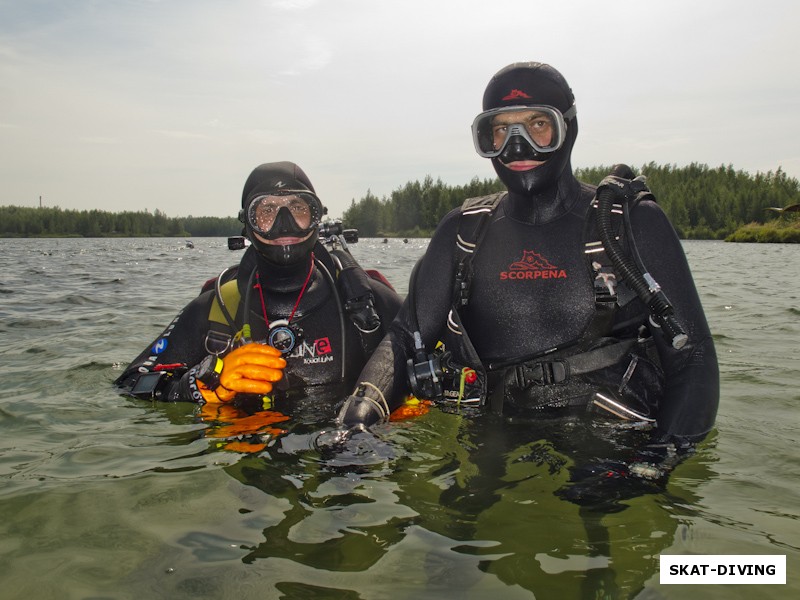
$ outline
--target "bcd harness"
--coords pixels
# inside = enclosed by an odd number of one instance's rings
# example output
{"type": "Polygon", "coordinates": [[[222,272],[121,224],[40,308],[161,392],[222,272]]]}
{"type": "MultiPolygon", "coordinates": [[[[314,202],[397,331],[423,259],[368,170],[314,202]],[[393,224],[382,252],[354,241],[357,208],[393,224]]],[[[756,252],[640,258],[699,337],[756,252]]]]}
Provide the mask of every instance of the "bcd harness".
{"type": "MultiPolygon", "coordinates": [[[[369,278],[386,284],[382,276],[363,269],[347,250],[331,249],[329,253],[336,279],[322,260],[315,258],[315,264],[327,279],[331,288],[339,310],[344,347],[345,339],[344,313],[357,329],[362,349],[366,357],[370,355],[382,338],[381,320],[374,306],[374,299],[369,282],[369,278]]],[[[209,330],[205,339],[205,349],[211,354],[219,355],[227,351],[235,342],[236,336],[242,333],[242,324],[238,324],[247,317],[240,314],[241,295],[237,280],[238,265],[225,270],[214,280],[215,296],[209,312],[209,330]]]]}
{"type": "MultiPolygon", "coordinates": [[[[623,339],[611,338],[610,334],[617,309],[637,297],[627,286],[618,286],[614,267],[597,235],[594,219],[587,213],[584,230],[585,254],[594,292],[594,312],[582,335],[575,341],[534,356],[526,357],[505,363],[484,364],[478,356],[461,321],[459,312],[468,305],[473,277],[473,260],[494,214],[506,192],[468,199],[462,205],[456,241],[455,276],[452,307],[448,315],[442,349],[428,356],[427,366],[422,367],[421,337],[415,334],[415,363],[409,362],[409,375],[413,391],[420,397],[437,395],[451,405],[486,404],[493,412],[502,413],[507,401],[515,397],[525,397],[526,408],[545,409],[588,404],[596,387],[592,375],[617,364],[623,363],[619,392],[628,383],[637,367],[638,359],[635,355],[625,367],[624,363],[636,346],[644,346],[645,340],[634,337],[623,339]],[[465,372],[471,376],[472,382],[465,385],[465,372]]],[[[612,207],[617,239],[624,236],[623,210],[619,203],[612,207]]],[[[637,403],[636,417],[644,419],[651,411],[637,403]]],[[[596,198],[588,210],[597,211],[596,198]]],[[[654,359],[654,352],[646,352],[650,360],[654,359]]],[[[413,272],[410,290],[415,290],[413,272]]],[[[411,309],[412,318],[416,320],[415,309],[411,309]]],[[[615,398],[609,398],[609,403],[616,403],[615,398]]]]}

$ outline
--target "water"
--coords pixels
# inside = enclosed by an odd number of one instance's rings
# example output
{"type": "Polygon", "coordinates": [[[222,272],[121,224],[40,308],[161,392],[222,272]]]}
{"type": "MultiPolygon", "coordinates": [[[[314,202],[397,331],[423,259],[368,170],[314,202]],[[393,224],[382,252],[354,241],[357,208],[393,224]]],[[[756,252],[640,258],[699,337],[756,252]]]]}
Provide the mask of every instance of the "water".
{"type": "MultiPolygon", "coordinates": [[[[568,481],[567,467],[584,453],[601,452],[608,433],[580,422],[509,428],[488,422],[474,423],[438,412],[382,429],[378,439],[357,440],[342,456],[321,456],[309,448],[309,433],[287,422],[274,425],[287,431],[259,454],[225,450],[224,430],[189,404],[165,405],[120,398],[110,385],[121,369],[197,292],[202,282],[239,258],[220,238],[194,239],[195,250],[174,239],[78,240],[0,240],[0,372],[0,598],[338,598],[342,599],[529,598],[795,598],[800,590],[800,480],[796,357],[800,310],[800,246],[687,242],[685,246],[717,344],[722,374],[722,399],[716,429],[695,455],[676,469],[666,490],[654,490],[612,506],[583,509],[554,494],[568,481]],[[691,554],[787,554],[788,583],[784,586],[661,586],[658,581],[658,555],[691,554]]],[[[365,266],[378,268],[405,294],[409,271],[426,246],[425,240],[363,240],[351,248],[365,266]]]]}

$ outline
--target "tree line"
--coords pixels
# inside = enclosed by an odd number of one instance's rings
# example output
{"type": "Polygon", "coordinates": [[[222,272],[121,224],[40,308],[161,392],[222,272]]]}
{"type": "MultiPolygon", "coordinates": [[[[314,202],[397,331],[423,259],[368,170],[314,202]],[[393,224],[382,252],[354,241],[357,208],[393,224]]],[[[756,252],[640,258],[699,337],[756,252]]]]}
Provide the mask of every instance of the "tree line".
{"type": "Polygon", "coordinates": [[[0,237],[63,237],[67,236],[86,237],[178,237],[197,236],[206,237],[239,235],[243,227],[237,218],[203,217],[184,217],[172,218],[157,209],[152,213],[146,211],[113,213],[97,210],[63,210],[57,207],[43,207],[39,208],[8,206],[1,206],[0,211],[0,237]]]}
{"type": "MultiPolygon", "coordinates": [[[[684,167],[651,163],[633,171],[638,175],[645,175],[648,185],[680,236],[686,239],[725,239],[743,226],[753,223],[763,224],[781,217],[769,207],[783,207],[800,202],[800,181],[787,176],[779,167],[776,172],[751,174],[726,166],[711,168],[706,165],[694,163],[684,167]]],[[[380,199],[368,191],[359,201],[353,200],[342,218],[346,226],[358,229],[361,236],[368,237],[398,235],[411,237],[429,235],[444,215],[467,199],[503,190],[505,186],[497,179],[474,179],[464,186],[449,186],[429,176],[422,181],[409,182],[380,199]]],[[[596,185],[610,172],[611,167],[600,166],[575,170],[579,180],[596,185]]]]}
{"type": "MultiPolygon", "coordinates": [[[[768,209],[781,208],[800,203],[800,183],[779,168],[774,172],[751,174],[726,166],[711,168],[706,165],[693,163],[686,167],[651,163],[633,171],[646,177],[648,185],[680,236],[686,239],[731,239],[753,241],[800,241],[799,213],[780,213],[768,209]]],[[[0,237],[62,236],[111,237],[233,236],[241,234],[242,226],[236,218],[206,217],[169,217],[160,210],[113,213],[97,210],[63,210],[57,207],[29,208],[3,205],[0,209],[0,237]]],[[[490,194],[505,189],[498,179],[472,179],[468,184],[451,186],[427,176],[423,181],[408,182],[381,199],[369,191],[359,200],[352,200],[342,219],[345,227],[357,229],[361,237],[428,237],[447,213],[468,198],[490,194]]],[[[611,167],[599,166],[575,170],[579,180],[596,185],[609,173],[611,167]]]]}

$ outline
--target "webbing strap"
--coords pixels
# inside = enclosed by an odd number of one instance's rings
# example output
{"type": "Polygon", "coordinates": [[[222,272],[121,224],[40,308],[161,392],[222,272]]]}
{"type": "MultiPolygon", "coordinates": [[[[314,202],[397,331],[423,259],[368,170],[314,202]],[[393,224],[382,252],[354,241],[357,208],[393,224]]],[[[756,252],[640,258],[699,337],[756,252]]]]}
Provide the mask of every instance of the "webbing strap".
{"type": "MultiPolygon", "coordinates": [[[[220,291],[223,301],[231,316],[235,318],[241,298],[238,288],[237,281],[238,280],[234,279],[222,285],[220,291]]],[[[218,323],[228,325],[228,322],[219,303],[219,299],[215,297],[212,304],[209,314],[209,321],[218,323]]]]}
{"type": "Polygon", "coordinates": [[[493,412],[501,414],[506,391],[509,387],[523,390],[533,386],[557,385],[567,383],[571,377],[582,375],[612,366],[620,362],[637,342],[634,337],[589,351],[565,357],[555,358],[548,360],[537,360],[511,366],[505,369],[494,378],[494,387],[491,392],[490,405],[493,412]]]}
{"type": "Polygon", "coordinates": [[[473,276],[472,265],[474,254],[485,234],[490,219],[506,192],[500,192],[495,194],[467,199],[462,205],[456,242],[456,247],[458,259],[453,292],[454,304],[456,308],[466,306],[469,301],[471,282],[473,276]]]}

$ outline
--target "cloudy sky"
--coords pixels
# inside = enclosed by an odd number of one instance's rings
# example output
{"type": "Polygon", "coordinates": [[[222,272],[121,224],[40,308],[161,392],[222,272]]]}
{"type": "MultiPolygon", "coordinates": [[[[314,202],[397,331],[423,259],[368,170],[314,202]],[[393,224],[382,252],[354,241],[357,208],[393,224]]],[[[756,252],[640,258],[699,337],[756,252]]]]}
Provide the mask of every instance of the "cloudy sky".
{"type": "Polygon", "coordinates": [[[242,186],[251,169],[264,161],[291,160],[303,166],[334,217],[370,190],[381,198],[411,180],[432,176],[453,185],[495,175],[489,162],[474,154],[469,129],[489,78],[503,66],[526,59],[551,63],[564,74],[576,94],[580,127],[573,166],[656,163],[726,165],[753,173],[781,169],[800,179],[800,35],[800,3],[795,0],[623,0],[515,0],[0,0],[0,205],[59,206],[64,209],[161,210],[172,216],[235,216],[242,186]]]}

